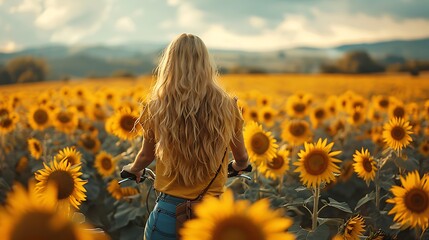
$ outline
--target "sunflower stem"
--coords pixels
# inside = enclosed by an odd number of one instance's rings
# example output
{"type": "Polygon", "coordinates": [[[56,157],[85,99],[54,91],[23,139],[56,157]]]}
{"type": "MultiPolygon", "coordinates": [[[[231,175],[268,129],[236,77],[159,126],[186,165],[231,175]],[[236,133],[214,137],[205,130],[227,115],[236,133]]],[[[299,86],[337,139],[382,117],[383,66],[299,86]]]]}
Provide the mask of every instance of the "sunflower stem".
{"type": "Polygon", "coordinates": [[[278,190],[278,194],[281,195],[282,189],[284,182],[284,175],[283,175],[279,177],[279,184],[277,190],[278,190]]]}
{"type": "Polygon", "coordinates": [[[377,210],[380,210],[380,186],[379,181],[380,183],[379,178],[379,170],[381,169],[378,169],[376,173],[375,180],[375,202],[377,210]]]}
{"type": "Polygon", "coordinates": [[[313,205],[312,220],[312,231],[315,231],[316,227],[317,228],[318,210],[318,205],[320,194],[320,187],[318,184],[313,191],[314,195],[314,201],[313,205]]]}

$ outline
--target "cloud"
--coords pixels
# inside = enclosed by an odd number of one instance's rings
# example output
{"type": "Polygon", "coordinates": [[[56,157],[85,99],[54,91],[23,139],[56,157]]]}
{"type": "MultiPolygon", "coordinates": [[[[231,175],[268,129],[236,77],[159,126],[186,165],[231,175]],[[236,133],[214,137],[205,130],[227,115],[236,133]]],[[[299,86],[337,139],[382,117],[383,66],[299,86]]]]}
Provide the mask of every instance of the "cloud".
{"type": "Polygon", "coordinates": [[[217,48],[238,49],[253,51],[278,50],[278,49],[302,46],[327,47],[342,44],[381,41],[395,39],[410,39],[421,38],[429,36],[429,20],[419,18],[402,20],[398,20],[389,15],[379,16],[371,16],[360,13],[352,15],[344,13],[328,13],[314,10],[311,17],[295,14],[291,14],[284,16],[283,20],[274,28],[264,28],[260,34],[239,34],[228,29],[223,24],[211,24],[207,29],[201,33],[201,36],[209,47],[217,48]]]}
{"type": "Polygon", "coordinates": [[[266,26],[266,20],[263,18],[256,16],[251,16],[249,19],[249,23],[252,27],[257,28],[262,28],[266,26]]]}
{"type": "Polygon", "coordinates": [[[180,0],[167,0],[167,5],[172,6],[177,6],[180,2],[180,0]]]}
{"type": "Polygon", "coordinates": [[[125,16],[118,19],[115,24],[115,28],[117,31],[128,32],[134,32],[136,28],[135,25],[134,21],[129,17],[125,17],[125,16]]]}
{"type": "MultiPolygon", "coordinates": [[[[42,0],[23,0],[19,5],[11,7],[10,10],[11,13],[40,13],[42,10],[42,0]]],[[[0,6],[4,1],[5,0],[0,0],[0,6]]]]}
{"type": "Polygon", "coordinates": [[[9,41],[5,42],[6,43],[0,45],[0,52],[9,53],[14,52],[20,49],[20,48],[17,44],[16,42],[12,41],[9,41]]]}
{"type": "Polygon", "coordinates": [[[39,28],[43,30],[52,32],[50,40],[54,42],[71,43],[75,43],[87,36],[97,31],[101,25],[106,19],[112,7],[112,0],[89,1],[81,0],[68,1],[54,0],[43,0],[43,9],[35,20],[35,25],[39,28]]]}
{"type": "Polygon", "coordinates": [[[197,29],[203,26],[204,22],[204,12],[194,7],[192,4],[185,2],[186,3],[181,3],[178,7],[177,11],[178,23],[180,27],[182,27],[190,29],[197,29]]]}

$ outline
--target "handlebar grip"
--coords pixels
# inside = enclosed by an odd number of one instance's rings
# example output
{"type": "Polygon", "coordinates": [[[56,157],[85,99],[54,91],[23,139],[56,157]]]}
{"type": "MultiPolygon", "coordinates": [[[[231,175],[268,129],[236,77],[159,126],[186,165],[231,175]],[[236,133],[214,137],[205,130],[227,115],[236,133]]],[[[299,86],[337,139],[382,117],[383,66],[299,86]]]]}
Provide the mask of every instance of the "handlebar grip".
{"type": "Polygon", "coordinates": [[[251,172],[252,170],[252,165],[249,164],[246,168],[239,171],[236,171],[232,166],[232,160],[228,165],[228,177],[232,177],[236,176],[241,172],[251,172]]]}
{"type": "Polygon", "coordinates": [[[124,170],[123,169],[120,173],[121,178],[125,179],[127,178],[132,180],[136,180],[136,176],[133,174],[124,170]]]}

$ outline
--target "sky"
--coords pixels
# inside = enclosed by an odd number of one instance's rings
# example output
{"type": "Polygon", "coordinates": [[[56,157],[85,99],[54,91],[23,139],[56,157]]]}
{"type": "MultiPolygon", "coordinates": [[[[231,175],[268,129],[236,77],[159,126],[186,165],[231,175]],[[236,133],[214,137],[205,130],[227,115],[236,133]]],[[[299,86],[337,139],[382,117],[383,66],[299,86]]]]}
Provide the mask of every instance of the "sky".
{"type": "Polygon", "coordinates": [[[209,48],[242,50],[249,51],[267,51],[304,46],[315,47],[329,47],[344,44],[382,41],[396,39],[412,39],[429,37],[429,0],[0,0],[0,52],[12,52],[25,48],[51,44],[82,45],[119,45],[133,43],[158,42],[167,43],[180,33],[192,33],[200,36],[209,48]]]}

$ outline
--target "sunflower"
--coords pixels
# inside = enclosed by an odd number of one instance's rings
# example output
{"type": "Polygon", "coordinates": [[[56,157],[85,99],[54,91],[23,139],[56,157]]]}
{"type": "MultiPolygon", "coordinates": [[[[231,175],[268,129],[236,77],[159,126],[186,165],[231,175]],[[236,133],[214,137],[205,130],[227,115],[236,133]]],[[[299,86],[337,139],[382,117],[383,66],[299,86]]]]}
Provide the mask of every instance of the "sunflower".
{"type": "Polygon", "coordinates": [[[313,128],[318,128],[328,116],[328,111],[324,108],[326,107],[315,107],[317,108],[313,108],[310,112],[310,120],[312,124],[313,128]]]}
{"type": "Polygon", "coordinates": [[[406,177],[400,176],[400,180],[403,187],[398,186],[394,186],[390,189],[393,194],[393,198],[386,200],[387,203],[395,204],[388,214],[395,214],[394,219],[395,222],[399,222],[403,226],[410,226],[414,228],[418,227],[424,231],[429,225],[429,175],[424,175],[421,179],[418,172],[414,171],[409,173],[406,177]]]}
{"type": "Polygon", "coordinates": [[[334,236],[331,240],[344,240],[344,237],[341,235],[338,234],[334,236]]]}
{"type": "Polygon", "coordinates": [[[376,163],[373,157],[372,157],[367,149],[365,151],[362,147],[362,149],[359,153],[358,149],[353,156],[354,163],[353,164],[354,170],[360,178],[364,179],[368,185],[370,181],[374,180],[375,176],[377,170],[376,163]]]}
{"type": "Polygon", "coordinates": [[[59,108],[55,110],[53,114],[53,123],[57,130],[67,133],[72,133],[77,128],[79,119],[78,118],[76,111],[69,108],[70,109],[63,109],[59,108]]]}
{"type": "Polygon", "coordinates": [[[418,104],[415,102],[411,102],[407,104],[406,105],[406,111],[411,117],[413,119],[417,120],[419,115],[420,115],[420,110],[418,104]]]}
{"type": "Polygon", "coordinates": [[[357,240],[361,239],[358,237],[361,236],[365,231],[365,225],[363,217],[359,215],[358,215],[351,218],[345,223],[344,228],[344,235],[343,233],[344,240],[357,240]]]}
{"type": "Polygon", "coordinates": [[[341,132],[344,132],[345,130],[346,124],[344,120],[340,119],[336,119],[335,121],[331,122],[329,126],[328,126],[326,130],[327,132],[330,136],[334,136],[341,132]]]}
{"type": "Polygon", "coordinates": [[[80,136],[78,141],[78,145],[82,147],[88,151],[93,153],[94,154],[98,152],[100,148],[101,144],[100,140],[99,140],[97,136],[98,135],[85,133],[80,136]]]}
{"type": "Polygon", "coordinates": [[[7,115],[0,116],[0,134],[6,134],[12,132],[16,127],[19,120],[19,116],[17,113],[13,112],[12,112],[7,115]]]}
{"type": "Polygon", "coordinates": [[[43,147],[41,143],[38,139],[33,138],[29,138],[31,139],[28,139],[28,149],[29,151],[31,156],[37,160],[39,160],[43,152],[43,147]]]}
{"type": "Polygon", "coordinates": [[[263,173],[267,178],[276,179],[283,176],[285,172],[289,170],[289,151],[287,150],[278,150],[276,156],[262,164],[258,166],[259,171],[263,173]]]}
{"type": "Polygon", "coordinates": [[[80,152],[74,147],[66,147],[61,150],[55,155],[54,159],[58,161],[62,161],[64,159],[72,166],[76,165],[81,163],[81,158],[82,156],[80,152]]]}
{"type": "Polygon", "coordinates": [[[378,110],[380,110],[386,112],[388,109],[391,101],[388,97],[381,95],[377,95],[372,98],[372,105],[378,110]]]}
{"type": "Polygon", "coordinates": [[[337,182],[347,182],[353,175],[353,161],[349,160],[345,160],[347,161],[343,161],[343,162],[341,165],[340,175],[338,177],[337,182]]]}
{"type": "Polygon", "coordinates": [[[13,111],[11,107],[4,103],[0,103],[0,120],[2,117],[6,117],[13,111]]]}
{"type": "Polygon", "coordinates": [[[424,156],[426,157],[429,156],[429,141],[427,140],[422,142],[421,142],[419,146],[419,153],[424,156]]]}
{"type": "Polygon", "coordinates": [[[400,151],[400,150],[408,145],[412,140],[411,136],[409,135],[412,133],[411,128],[408,121],[406,123],[404,119],[399,118],[395,118],[393,119],[392,119],[387,123],[383,126],[383,131],[382,135],[384,140],[388,146],[396,151],[400,151]]]}
{"type": "Polygon", "coordinates": [[[249,153],[250,160],[254,162],[258,165],[261,161],[265,161],[272,158],[276,156],[276,152],[278,145],[277,146],[276,141],[272,136],[271,132],[265,132],[262,128],[262,126],[255,122],[251,122],[246,124],[244,132],[245,145],[249,153]]]}
{"type": "Polygon", "coordinates": [[[407,119],[408,117],[406,109],[403,103],[398,103],[391,105],[389,108],[389,117],[392,118],[398,118],[407,119]]]}
{"type": "Polygon", "coordinates": [[[425,101],[424,104],[422,114],[424,118],[429,119],[429,99],[425,101]]]}
{"type": "Polygon", "coordinates": [[[90,94],[87,89],[82,86],[77,86],[72,89],[72,94],[73,92],[74,96],[80,100],[86,100],[90,94]]]}
{"type": "Polygon", "coordinates": [[[260,116],[262,123],[264,123],[266,127],[271,127],[273,126],[275,122],[275,118],[277,114],[277,111],[271,107],[270,106],[266,106],[261,108],[258,114],[260,116]]]}
{"type": "Polygon", "coordinates": [[[141,127],[139,124],[135,124],[139,116],[138,112],[134,112],[127,108],[128,109],[122,109],[118,111],[110,118],[110,122],[113,133],[113,134],[121,139],[126,140],[131,140],[141,134],[141,127]]]}
{"type": "Polygon", "coordinates": [[[102,101],[98,99],[97,99],[89,105],[88,110],[90,118],[95,121],[105,121],[109,116],[106,107],[102,101]]]}
{"type": "Polygon", "coordinates": [[[334,95],[330,95],[326,100],[324,104],[324,108],[327,110],[328,114],[328,115],[335,116],[337,113],[337,97],[334,95]]]}
{"type": "Polygon", "coordinates": [[[247,111],[243,111],[243,117],[245,121],[250,121],[259,122],[259,118],[260,118],[258,109],[255,107],[249,107],[245,110],[247,111]]]}
{"type": "Polygon", "coordinates": [[[381,123],[383,121],[384,117],[382,113],[374,107],[370,107],[368,111],[368,117],[366,118],[372,122],[377,123],[381,123]]]}
{"type": "Polygon", "coordinates": [[[21,173],[28,167],[28,158],[26,156],[22,156],[18,161],[17,165],[15,167],[16,172],[21,173]]]}
{"type": "Polygon", "coordinates": [[[361,125],[365,122],[366,118],[366,115],[363,109],[358,107],[356,108],[354,108],[349,111],[350,115],[349,114],[348,122],[353,126],[357,127],[361,125]]]}
{"type": "Polygon", "coordinates": [[[32,129],[37,130],[41,130],[41,131],[45,129],[50,125],[51,119],[51,114],[48,108],[44,106],[35,106],[31,108],[30,109],[27,116],[29,125],[30,125],[32,129]]]}
{"type": "Polygon", "coordinates": [[[59,239],[66,240],[89,240],[93,239],[90,231],[87,231],[83,228],[88,228],[89,226],[75,223],[56,210],[56,191],[55,187],[48,187],[42,196],[36,191],[31,183],[28,191],[21,185],[15,185],[12,192],[8,196],[6,203],[7,207],[0,209],[0,236],[5,240],[23,240],[34,239],[55,240],[59,239]]]}
{"type": "Polygon", "coordinates": [[[36,185],[36,190],[40,192],[46,192],[47,186],[51,183],[55,183],[58,190],[57,199],[62,206],[62,204],[66,205],[70,204],[78,210],[80,203],[86,199],[86,190],[83,186],[88,182],[80,179],[82,172],[80,172],[81,166],[77,165],[72,167],[69,162],[65,159],[64,159],[60,161],[53,161],[48,165],[44,163],[44,169],[39,170],[35,173],[35,177],[38,182],[36,185]]]}
{"type": "Polygon", "coordinates": [[[123,199],[123,198],[131,196],[136,195],[139,193],[138,190],[132,187],[127,187],[121,188],[121,187],[116,179],[112,179],[108,184],[107,189],[108,191],[114,199],[119,200],[123,199]]]}
{"type": "Polygon", "coordinates": [[[115,160],[112,155],[104,151],[101,151],[95,158],[94,165],[98,172],[101,176],[106,177],[110,176],[114,173],[116,165],[115,164],[115,160]]]}
{"type": "Polygon", "coordinates": [[[337,151],[331,152],[332,146],[333,148],[333,143],[327,144],[327,139],[323,140],[323,142],[320,138],[316,144],[305,142],[304,147],[305,149],[300,151],[298,155],[300,158],[298,162],[292,163],[298,168],[294,171],[300,173],[300,178],[302,183],[308,187],[316,188],[323,182],[329,183],[335,179],[335,174],[339,174],[340,172],[338,165],[336,163],[342,162],[341,161],[333,157],[341,153],[341,151],[337,151]]]}
{"type": "Polygon", "coordinates": [[[251,205],[247,200],[242,200],[234,201],[233,193],[231,190],[227,190],[220,199],[208,196],[200,204],[196,206],[195,211],[196,218],[185,222],[184,227],[180,230],[180,234],[183,240],[242,240],[246,239],[255,240],[288,240],[295,239],[294,235],[286,231],[292,224],[291,220],[281,216],[280,211],[272,211],[269,207],[269,199],[262,199],[251,205]]]}
{"type": "Polygon", "coordinates": [[[310,129],[309,124],[306,120],[296,119],[288,121],[284,121],[281,126],[282,126],[282,130],[281,135],[282,139],[286,141],[295,146],[301,145],[303,143],[311,138],[311,133],[310,129]]]}
{"type": "Polygon", "coordinates": [[[269,106],[271,105],[273,101],[272,97],[267,95],[261,94],[259,95],[258,95],[256,100],[258,108],[259,107],[264,107],[269,106]]]}
{"type": "Polygon", "coordinates": [[[300,97],[296,95],[292,95],[287,99],[286,106],[286,111],[289,116],[296,118],[302,118],[306,116],[308,111],[308,105],[307,99],[301,98],[300,97]]]}

